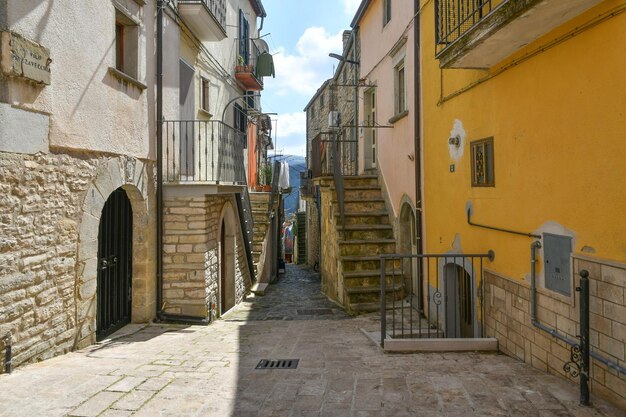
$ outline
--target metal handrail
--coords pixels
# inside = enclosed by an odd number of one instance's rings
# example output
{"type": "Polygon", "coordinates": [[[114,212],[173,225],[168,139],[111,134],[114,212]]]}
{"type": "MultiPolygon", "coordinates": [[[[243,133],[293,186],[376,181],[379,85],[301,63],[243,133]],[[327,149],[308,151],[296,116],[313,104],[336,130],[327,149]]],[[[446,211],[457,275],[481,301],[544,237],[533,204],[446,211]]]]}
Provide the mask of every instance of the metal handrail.
{"type": "Polygon", "coordinates": [[[387,266],[391,261],[391,285],[392,337],[416,337],[437,338],[446,336],[451,331],[440,324],[445,317],[445,311],[440,311],[442,303],[446,301],[444,285],[439,284],[446,282],[446,266],[450,264],[460,266],[462,271],[470,278],[470,289],[472,298],[460,307],[466,309],[466,316],[470,315],[472,322],[472,333],[478,332],[473,323],[480,326],[480,336],[484,337],[484,286],[482,282],[483,260],[487,258],[491,263],[495,258],[495,252],[491,250],[483,254],[384,254],[380,256],[381,267],[380,272],[381,332],[381,346],[384,347],[384,343],[387,336],[387,279],[388,275],[387,266]],[[422,314],[414,309],[413,286],[414,281],[426,283],[426,306],[422,314]],[[423,277],[414,277],[412,265],[409,271],[405,270],[405,260],[427,263],[423,268],[415,268],[418,274],[422,271],[429,276],[423,277]],[[405,280],[409,283],[408,300],[404,293],[405,280]],[[431,262],[434,258],[436,267],[431,269],[431,262]],[[396,318],[396,314],[399,309],[401,316],[396,318]],[[433,280],[434,284],[432,291],[430,284],[433,280]],[[395,269],[398,261],[400,270],[395,269]],[[479,310],[480,316],[481,322],[477,319],[479,310]],[[408,308],[408,317],[404,314],[408,308]],[[478,282],[479,277],[481,281],[479,287],[478,282]]]}
{"type": "Polygon", "coordinates": [[[244,145],[246,138],[246,133],[237,130],[220,121],[184,120],[165,120],[163,124],[163,138],[165,150],[163,160],[164,181],[171,183],[182,183],[205,182],[219,184],[246,185],[246,175],[244,161],[244,145]]]}
{"type": "Polygon", "coordinates": [[[240,223],[244,233],[243,240],[246,258],[252,281],[256,281],[256,277],[254,273],[254,262],[252,254],[252,250],[254,235],[254,220],[252,214],[252,209],[247,185],[241,194],[236,194],[237,207],[238,207],[240,223]]]}

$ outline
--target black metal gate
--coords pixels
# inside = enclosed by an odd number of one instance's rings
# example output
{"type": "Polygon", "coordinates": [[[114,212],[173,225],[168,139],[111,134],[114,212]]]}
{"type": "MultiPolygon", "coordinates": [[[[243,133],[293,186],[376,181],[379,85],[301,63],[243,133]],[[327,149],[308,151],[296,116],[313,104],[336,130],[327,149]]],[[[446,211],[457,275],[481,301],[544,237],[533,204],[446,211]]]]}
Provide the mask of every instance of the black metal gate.
{"type": "Polygon", "coordinates": [[[100,222],[98,240],[97,312],[97,340],[101,340],[130,322],[131,314],[132,253],[132,211],[130,202],[123,188],[118,188],[109,197],[104,206],[100,222]]]}

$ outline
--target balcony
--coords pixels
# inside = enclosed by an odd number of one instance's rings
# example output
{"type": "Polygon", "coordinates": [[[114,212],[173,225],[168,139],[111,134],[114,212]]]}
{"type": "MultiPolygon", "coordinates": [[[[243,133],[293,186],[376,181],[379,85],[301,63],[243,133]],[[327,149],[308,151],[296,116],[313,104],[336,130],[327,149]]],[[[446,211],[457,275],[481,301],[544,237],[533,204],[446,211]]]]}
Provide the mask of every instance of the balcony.
{"type": "Polygon", "coordinates": [[[593,6],[601,2],[601,0],[435,0],[436,49],[436,56],[440,61],[440,68],[468,68],[487,69],[492,67],[528,44],[534,41],[560,25],[574,18],[593,6]]]}
{"type": "Polygon", "coordinates": [[[190,27],[196,36],[202,41],[220,41],[226,38],[226,0],[178,0],[178,10],[181,16],[190,27]]]}
{"type": "MultiPolygon", "coordinates": [[[[223,186],[238,187],[246,185],[246,173],[244,163],[244,153],[245,133],[236,130],[220,121],[201,121],[197,120],[187,121],[176,120],[163,122],[163,143],[164,154],[163,158],[164,184],[169,185],[184,185],[209,187],[218,185],[223,186]]],[[[210,192],[203,190],[205,194],[210,192]]]]}
{"type": "Polygon", "coordinates": [[[255,65],[251,64],[247,64],[243,65],[236,65],[235,70],[235,76],[238,81],[242,84],[245,90],[250,91],[261,91],[263,88],[263,83],[260,77],[258,79],[255,73],[255,65]]]}

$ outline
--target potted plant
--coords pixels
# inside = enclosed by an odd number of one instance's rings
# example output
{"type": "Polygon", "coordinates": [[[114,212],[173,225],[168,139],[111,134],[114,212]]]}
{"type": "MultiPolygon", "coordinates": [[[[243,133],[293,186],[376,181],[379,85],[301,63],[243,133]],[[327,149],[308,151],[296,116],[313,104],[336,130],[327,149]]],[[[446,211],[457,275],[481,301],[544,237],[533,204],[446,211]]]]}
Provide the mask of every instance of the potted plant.
{"type": "Polygon", "coordinates": [[[235,70],[237,73],[244,72],[244,60],[243,56],[239,55],[238,54],[237,60],[237,64],[235,70]]]}
{"type": "Polygon", "coordinates": [[[264,164],[261,169],[261,174],[264,185],[264,191],[268,192],[271,190],[272,176],[272,166],[269,164],[264,164]]]}

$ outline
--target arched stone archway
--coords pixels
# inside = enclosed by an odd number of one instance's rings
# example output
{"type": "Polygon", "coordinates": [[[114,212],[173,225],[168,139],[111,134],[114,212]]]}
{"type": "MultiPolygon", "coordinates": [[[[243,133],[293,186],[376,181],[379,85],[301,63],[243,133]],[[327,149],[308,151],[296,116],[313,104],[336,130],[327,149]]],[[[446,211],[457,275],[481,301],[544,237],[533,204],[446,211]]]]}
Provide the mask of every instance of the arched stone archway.
{"type": "MultiPolygon", "coordinates": [[[[399,234],[398,248],[401,254],[408,254],[413,255],[417,254],[416,220],[414,207],[409,198],[405,196],[401,205],[399,220],[399,234]]],[[[404,279],[404,285],[411,298],[411,302],[417,309],[419,305],[420,284],[418,270],[419,261],[415,258],[403,258],[402,272],[404,279]]]]}
{"type": "Polygon", "coordinates": [[[132,293],[131,322],[147,322],[155,316],[156,308],[156,298],[155,266],[149,260],[149,252],[154,246],[154,224],[149,220],[155,216],[149,216],[149,177],[147,171],[148,167],[141,161],[131,157],[120,157],[103,160],[97,169],[95,177],[88,189],[82,208],[78,247],[75,291],[76,303],[76,333],[74,347],[79,348],[95,343],[96,338],[98,244],[98,235],[102,211],[109,196],[118,188],[122,188],[130,201],[132,209],[132,231],[133,241],[132,264],[132,293]]]}
{"type": "Polygon", "coordinates": [[[219,307],[220,315],[222,315],[235,306],[236,302],[236,239],[237,225],[235,213],[233,206],[230,202],[226,202],[223,207],[220,217],[218,234],[219,240],[219,284],[218,288],[219,296],[219,307]]]}

